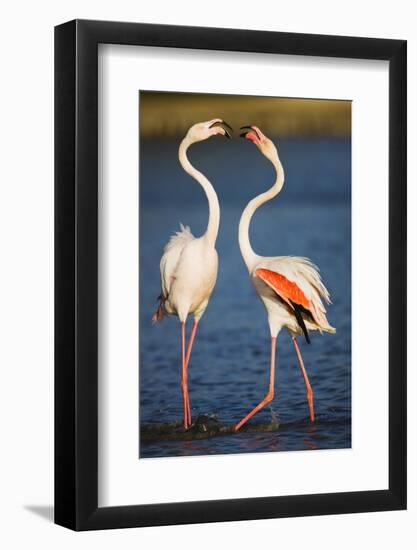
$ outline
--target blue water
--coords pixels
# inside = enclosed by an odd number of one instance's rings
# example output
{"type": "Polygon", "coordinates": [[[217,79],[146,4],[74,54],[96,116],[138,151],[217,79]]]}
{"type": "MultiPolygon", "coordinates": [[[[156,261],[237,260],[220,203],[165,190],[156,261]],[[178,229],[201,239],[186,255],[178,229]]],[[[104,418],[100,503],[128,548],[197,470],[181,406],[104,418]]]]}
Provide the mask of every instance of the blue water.
{"type": "MultiPolygon", "coordinates": [[[[253,423],[279,420],[282,428],[272,433],[242,433],[203,440],[140,442],[140,457],[150,457],[345,448],[351,446],[351,249],[350,140],[340,138],[276,140],[286,176],[284,188],[278,197],[257,211],[251,226],[251,239],[254,250],[263,255],[306,255],[320,267],[324,281],[332,296],[333,304],[328,307],[328,320],[338,329],[335,335],[312,333],[310,346],[302,338],[298,339],[313,389],[317,419],[314,425],[309,424],[304,384],[290,338],[284,329],[279,336],[277,346],[276,392],[274,401],[251,419],[253,423]]],[[[236,423],[264,397],[268,386],[270,341],[265,311],[251,284],[238,247],[237,230],[240,215],[248,200],[268,188],[275,178],[272,166],[251,144],[242,140],[228,141],[216,138],[190,148],[190,159],[213,183],[218,194],[221,208],[221,224],[217,245],[220,260],[218,280],[209,305],[200,324],[189,367],[189,390],[193,419],[199,414],[213,415],[224,425],[236,423]]],[[[182,420],[182,406],[180,383],[180,326],[177,317],[165,318],[160,324],[152,325],[151,319],[159,292],[159,260],[168,237],[177,230],[180,222],[189,225],[196,237],[204,232],[207,221],[207,203],[201,188],[181,168],[177,159],[178,142],[146,140],[141,143],[140,231],[140,424],[169,423],[182,420]]]]}

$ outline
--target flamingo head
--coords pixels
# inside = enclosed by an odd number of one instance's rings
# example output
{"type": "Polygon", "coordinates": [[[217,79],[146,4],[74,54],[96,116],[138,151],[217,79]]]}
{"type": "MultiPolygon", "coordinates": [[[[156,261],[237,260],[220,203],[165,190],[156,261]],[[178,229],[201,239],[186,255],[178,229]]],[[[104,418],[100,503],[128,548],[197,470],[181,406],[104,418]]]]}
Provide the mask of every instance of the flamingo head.
{"type": "Polygon", "coordinates": [[[278,158],[278,154],[277,149],[273,142],[267,137],[266,137],[258,127],[253,125],[251,126],[244,126],[240,128],[241,132],[240,137],[247,139],[251,141],[256,145],[263,155],[271,161],[278,158]]]}
{"type": "Polygon", "coordinates": [[[230,140],[233,130],[230,125],[221,119],[217,118],[209,121],[195,124],[188,130],[187,134],[187,138],[193,143],[205,140],[212,136],[219,135],[224,136],[230,140]]]}

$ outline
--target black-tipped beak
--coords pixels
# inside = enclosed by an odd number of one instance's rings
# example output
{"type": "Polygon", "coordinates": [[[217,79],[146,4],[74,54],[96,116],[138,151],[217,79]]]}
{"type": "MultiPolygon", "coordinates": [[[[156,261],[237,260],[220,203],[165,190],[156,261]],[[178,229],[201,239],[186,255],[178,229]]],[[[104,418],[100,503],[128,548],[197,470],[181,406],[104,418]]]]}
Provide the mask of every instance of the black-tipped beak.
{"type": "Polygon", "coordinates": [[[241,132],[240,135],[241,138],[245,138],[248,132],[251,131],[255,133],[260,140],[260,137],[257,131],[251,126],[244,126],[240,127],[240,129],[241,132]]]}
{"type": "Polygon", "coordinates": [[[218,126],[222,128],[225,132],[225,137],[229,139],[231,139],[233,134],[233,128],[227,123],[223,120],[222,121],[216,122],[213,123],[210,127],[210,128],[218,126]]]}

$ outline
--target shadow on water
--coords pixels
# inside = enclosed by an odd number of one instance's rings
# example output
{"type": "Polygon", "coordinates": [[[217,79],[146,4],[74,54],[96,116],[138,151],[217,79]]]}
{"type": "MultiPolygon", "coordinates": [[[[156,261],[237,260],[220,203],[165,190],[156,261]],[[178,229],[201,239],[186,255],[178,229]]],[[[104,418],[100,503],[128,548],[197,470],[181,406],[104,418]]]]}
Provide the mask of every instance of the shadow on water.
{"type": "Polygon", "coordinates": [[[144,425],[141,429],[140,437],[142,442],[153,441],[180,441],[206,439],[212,437],[242,433],[265,433],[277,431],[279,427],[279,423],[247,424],[241,428],[240,432],[236,432],[233,425],[221,425],[216,418],[204,415],[199,415],[189,429],[185,430],[180,422],[165,424],[144,425]]]}
{"type": "Polygon", "coordinates": [[[307,433],[314,437],[323,426],[331,427],[344,426],[349,423],[348,418],[332,418],[328,416],[318,416],[313,424],[307,419],[295,420],[280,424],[277,420],[269,423],[248,423],[243,426],[237,432],[235,429],[235,424],[222,425],[217,418],[205,415],[199,415],[189,429],[184,429],[182,422],[177,422],[161,424],[146,424],[141,427],[140,434],[141,442],[176,441],[189,441],[205,439],[221,436],[260,433],[283,432],[300,428],[305,429],[307,433]]]}
{"type": "Polygon", "coordinates": [[[264,423],[249,423],[236,432],[233,424],[222,425],[215,419],[201,415],[189,430],[184,430],[180,422],[162,424],[144,425],[141,429],[140,440],[141,450],[140,457],[144,458],[162,456],[193,456],[211,454],[220,454],[248,452],[257,453],[279,451],[289,451],[335,449],[341,449],[350,448],[351,426],[350,417],[318,417],[315,423],[311,424],[308,418],[280,424],[276,422],[264,423]]]}

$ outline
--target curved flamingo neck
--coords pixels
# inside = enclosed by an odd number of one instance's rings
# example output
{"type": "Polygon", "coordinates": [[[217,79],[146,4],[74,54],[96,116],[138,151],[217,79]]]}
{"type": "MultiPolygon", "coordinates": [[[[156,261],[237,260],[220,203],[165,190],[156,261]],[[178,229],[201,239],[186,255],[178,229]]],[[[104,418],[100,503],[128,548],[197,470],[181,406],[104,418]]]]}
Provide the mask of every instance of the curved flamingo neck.
{"type": "Polygon", "coordinates": [[[179,148],[178,156],[183,169],[199,183],[205,192],[208,201],[209,209],[209,216],[207,228],[204,237],[208,242],[214,246],[217,238],[220,220],[220,209],[217,195],[212,185],[204,175],[192,166],[187,156],[187,149],[193,142],[186,137],[182,141],[179,148]]]}
{"type": "Polygon", "coordinates": [[[256,210],[262,205],[278,195],[282,188],[284,183],[284,170],[278,156],[270,160],[276,170],[276,178],[275,182],[269,190],[259,195],[250,201],[245,208],[241,216],[239,224],[239,244],[241,253],[249,271],[251,271],[253,264],[258,257],[256,253],[253,250],[250,242],[249,233],[250,222],[256,210]]]}

